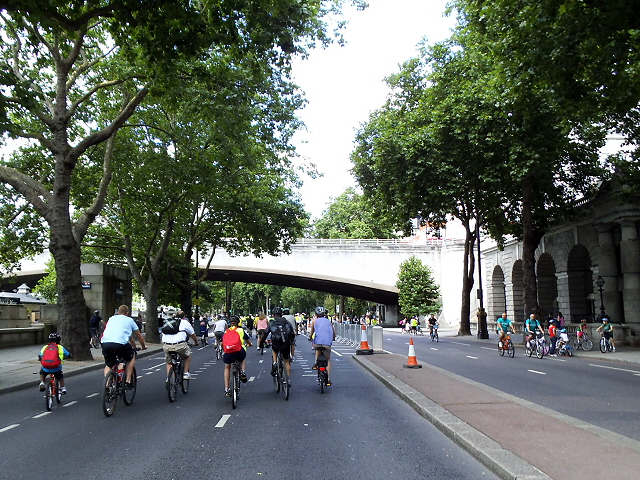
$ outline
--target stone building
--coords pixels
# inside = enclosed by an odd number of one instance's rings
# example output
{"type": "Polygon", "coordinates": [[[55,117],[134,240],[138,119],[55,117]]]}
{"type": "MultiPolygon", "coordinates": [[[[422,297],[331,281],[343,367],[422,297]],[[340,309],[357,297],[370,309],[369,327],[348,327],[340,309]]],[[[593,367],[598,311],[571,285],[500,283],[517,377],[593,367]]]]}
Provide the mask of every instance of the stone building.
{"type": "MultiPolygon", "coordinates": [[[[640,343],[640,245],[638,239],[638,231],[640,224],[640,205],[621,202],[610,183],[604,185],[597,197],[580,205],[581,213],[577,219],[552,229],[542,239],[536,251],[536,272],[540,312],[545,319],[548,314],[556,315],[561,312],[568,323],[579,323],[583,317],[590,323],[599,323],[603,310],[615,325],[616,339],[634,345],[636,337],[640,343]]],[[[487,279],[487,299],[489,320],[494,320],[506,310],[509,316],[517,321],[524,321],[530,312],[524,312],[523,289],[522,246],[520,242],[510,241],[501,252],[496,246],[483,250],[484,266],[483,272],[487,279]]]]}

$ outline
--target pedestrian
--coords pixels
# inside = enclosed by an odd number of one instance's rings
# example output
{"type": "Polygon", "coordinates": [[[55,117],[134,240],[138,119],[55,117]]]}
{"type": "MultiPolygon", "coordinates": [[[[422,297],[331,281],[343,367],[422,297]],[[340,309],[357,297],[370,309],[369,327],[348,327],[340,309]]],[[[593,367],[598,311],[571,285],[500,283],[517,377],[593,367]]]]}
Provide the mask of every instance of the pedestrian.
{"type": "Polygon", "coordinates": [[[555,319],[549,320],[549,325],[548,329],[550,341],[550,356],[555,356],[557,339],[558,339],[558,331],[555,319]]]}

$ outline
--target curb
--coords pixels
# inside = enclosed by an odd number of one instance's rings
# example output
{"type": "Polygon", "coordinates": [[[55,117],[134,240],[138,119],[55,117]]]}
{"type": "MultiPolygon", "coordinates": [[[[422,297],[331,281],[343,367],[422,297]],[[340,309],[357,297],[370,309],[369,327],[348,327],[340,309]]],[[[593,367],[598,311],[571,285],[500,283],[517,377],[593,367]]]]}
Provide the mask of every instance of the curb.
{"type": "Polygon", "coordinates": [[[352,355],[353,359],[366,369],[439,430],[473,456],[500,478],[507,480],[552,480],[549,476],[502,446],[481,432],[466,423],[410,386],[406,384],[393,375],[376,365],[365,357],[352,355]]]}

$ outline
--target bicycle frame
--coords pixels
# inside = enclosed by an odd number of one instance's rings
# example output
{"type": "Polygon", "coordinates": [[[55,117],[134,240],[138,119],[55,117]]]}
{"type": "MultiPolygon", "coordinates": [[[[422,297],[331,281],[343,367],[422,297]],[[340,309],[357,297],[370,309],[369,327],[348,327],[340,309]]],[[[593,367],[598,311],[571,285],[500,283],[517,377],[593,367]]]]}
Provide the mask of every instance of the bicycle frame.
{"type": "MultiPolygon", "coordinates": [[[[114,413],[118,397],[121,396],[126,406],[131,406],[135,397],[137,386],[137,376],[135,367],[134,366],[131,379],[132,387],[129,391],[125,387],[127,361],[117,356],[115,365],[111,368],[109,372],[105,377],[102,400],[103,412],[108,418],[114,413]]],[[[137,347],[134,352],[134,357],[139,349],[137,347]]]]}
{"type": "Polygon", "coordinates": [[[235,409],[237,405],[239,399],[240,385],[240,376],[241,366],[240,361],[236,360],[231,364],[230,379],[230,384],[232,404],[232,408],[235,409]]]}
{"type": "Polygon", "coordinates": [[[59,381],[55,377],[55,373],[48,373],[48,380],[46,386],[45,400],[45,404],[47,411],[51,411],[53,404],[53,398],[56,398],[57,403],[61,403],[61,395],[59,381]]]}

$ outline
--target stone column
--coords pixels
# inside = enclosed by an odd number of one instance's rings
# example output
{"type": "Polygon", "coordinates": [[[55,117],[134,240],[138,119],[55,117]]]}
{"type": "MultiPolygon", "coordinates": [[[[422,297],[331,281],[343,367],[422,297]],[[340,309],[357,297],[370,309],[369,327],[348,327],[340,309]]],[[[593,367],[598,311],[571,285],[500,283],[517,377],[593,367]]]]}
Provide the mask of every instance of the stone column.
{"type": "MultiPolygon", "coordinates": [[[[599,239],[598,268],[598,274],[602,277],[605,282],[603,295],[604,301],[605,311],[612,322],[619,323],[623,317],[622,307],[618,290],[618,283],[619,273],[615,246],[613,240],[613,227],[610,225],[598,225],[599,239]]],[[[594,292],[596,295],[596,315],[599,315],[600,309],[600,301],[599,290],[594,285],[594,292]]]]}
{"type": "MultiPolygon", "coordinates": [[[[567,271],[562,272],[556,272],[557,290],[557,310],[561,312],[568,323],[571,318],[569,283],[569,276],[567,271]]],[[[549,313],[547,312],[542,312],[543,316],[549,313]]],[[[554,311],[554,315],[558,314],[554,311]]]]}
{"type": "Polygon", "coordinates": [[[638,228],[635,220],[621,220],[621,240],[620,244],[621,264],[621,268],[623,276],[623,294],[624,314],[625,322],[636,323],[640,322],[640,279],[640,249],[638,237],[638,228]]]}

